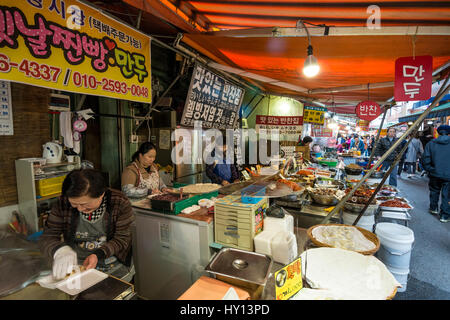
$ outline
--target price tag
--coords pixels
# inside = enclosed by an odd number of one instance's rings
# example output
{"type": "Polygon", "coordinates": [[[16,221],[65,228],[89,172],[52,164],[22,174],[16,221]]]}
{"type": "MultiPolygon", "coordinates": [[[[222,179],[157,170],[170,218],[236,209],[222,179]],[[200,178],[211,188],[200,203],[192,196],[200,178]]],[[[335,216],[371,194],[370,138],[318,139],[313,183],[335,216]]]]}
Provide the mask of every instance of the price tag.
{"type": "Polygon", "coordinates": [[[276,272],[274,276],[275,278],[275,286],[276,300],[287,300],[303,288],[301,266],[301,258],[299,258],[294,261],[276,272]]]}

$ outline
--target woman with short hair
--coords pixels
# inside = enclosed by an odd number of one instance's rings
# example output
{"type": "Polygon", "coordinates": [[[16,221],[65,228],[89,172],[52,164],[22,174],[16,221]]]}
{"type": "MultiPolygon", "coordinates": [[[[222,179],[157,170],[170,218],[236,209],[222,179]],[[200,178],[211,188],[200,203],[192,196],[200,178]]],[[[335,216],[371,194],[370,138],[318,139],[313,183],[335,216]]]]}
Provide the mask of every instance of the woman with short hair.
{"type": "Polygon", "coordinates": [[[67,175],[62,186],[62,194],[58,201],[52,208],[39,243],[42,253],[53,261],[53,275],[55,279],[61,279],[81,265],[87,269],[95,268],[107,273],[113,273],[131,266],[131,230],[130,226],[134,219],[131,203],[122,192],[108,188],[101,172],[93,169],[82,169],[73,171],[67,175]]]}

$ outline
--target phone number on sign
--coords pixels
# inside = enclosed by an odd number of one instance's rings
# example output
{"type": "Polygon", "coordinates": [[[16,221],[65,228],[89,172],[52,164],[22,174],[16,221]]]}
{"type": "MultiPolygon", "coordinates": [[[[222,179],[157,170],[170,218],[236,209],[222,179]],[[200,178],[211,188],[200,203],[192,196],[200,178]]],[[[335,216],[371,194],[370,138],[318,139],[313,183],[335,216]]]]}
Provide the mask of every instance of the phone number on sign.
{"type": "Polygon", "coordinates": [[[100,85],[103,89],[101,90],[113,92],[126,95],[130,92],[134,96],[149,98],[149,89],[138,85],[134,85],[128,86],[127,83],[115,80],[104,78],[100,81],[94,76],[90,75],[82,74],[78,72],[74,72],[72,78],[74,85],[78,87],[82,87],[90,89],[97,89],[100,85]]]}
{"type": "MultiPolygon", "coordinates": [[[[72,75],[73,84],[77,87],[82,87],[95,90],[100,86],[103,91],[107,91],[125,95],[130,93],[134,96],[148,98],[149,96],[149,89],[146,87],[133,84],[134,85],[129,86],[124,82],[103,78],[100,82],[95,76],[83,74],[75,70],[72,75]]],[[[11,62],[9,57],[3,54],[0,54],[0,72],[9,73],[14,67],[20,72],[24,73],[26,77],[31,77],[35,79],[41,79],[45,81],[57,83],[62,71],[61,68],[38,63],[24,58],[20,63],[11,62]]],[[[66,73],[66,78],[63,85],[67,85],[68,76],[70,72],[69,68],[66,73]]]]}

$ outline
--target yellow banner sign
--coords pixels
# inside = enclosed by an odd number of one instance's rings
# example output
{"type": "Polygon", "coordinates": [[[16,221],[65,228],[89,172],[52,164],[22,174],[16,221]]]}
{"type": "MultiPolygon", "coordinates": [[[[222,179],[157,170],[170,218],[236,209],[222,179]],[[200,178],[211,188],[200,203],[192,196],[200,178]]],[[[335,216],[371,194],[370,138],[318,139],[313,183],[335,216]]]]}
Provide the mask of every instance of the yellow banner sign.
{"type": "Polygon", "coordinates": [[[326,108],[307,106],[304,107],[303,118],[303,122],[308,123],[310,123],[324,125],[324,119],[325,113],[327,110],[326,108]]]}
{"type": "Polygon", "coordinates": [[[299,291],[303,286],[302,279],[301,262],[301,258],[299,258],[294,261],[281,269],[275,273],[275,286],[276,300],[287,300],[299,291]]]}
{"type": "Polygon", "coordinates": [[[17,1],[7,1],[7,5],[0,6],[0,79],[59,90],[141,102],[151,103],[150,38],[144,34],[119,22],[88,5],[76,0],[19,0],[17,1]]]}

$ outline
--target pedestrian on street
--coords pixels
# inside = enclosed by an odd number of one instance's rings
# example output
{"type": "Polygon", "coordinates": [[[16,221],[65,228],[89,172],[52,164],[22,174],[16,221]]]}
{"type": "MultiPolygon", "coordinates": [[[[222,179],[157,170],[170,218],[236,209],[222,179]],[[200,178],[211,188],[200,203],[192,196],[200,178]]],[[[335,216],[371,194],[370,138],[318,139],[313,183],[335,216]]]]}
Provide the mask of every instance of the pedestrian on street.
{"type": "MultiPolygon", "coordinates": [[[[396,138],[396,129],[392,127],[388,129],[387,136],[381,139],[380,140],[377,147],[375,151],[375,155],[379,158],[384,154],[397,142],[398,138],[396,138]]],[[[383,163],[383,169],[386,170],[391,167],[394,161],[398,154],[401,150],[401,145],[399,145],[385,160],[383,163]]],[[[397,165],[392,171],[389,178],[389,185],[396,187],[397,185],[397,178],[398,170],[397,165]]]]}
{"type": "MultiPolygon", "coordinates": [[[[402,177],[401,176],[401,174],[403,171],[404,169],[406,172],[405,167],[405,162],[407,151],[407,149],[403,154],[401,160],[399,161],[398,170],[398,176],[402,177]]],[[[401,147],[402,149],[407,142],[406,138],[405,140],[402,141],[400,145],[400,149],[401,147]]]]}
{"type": "Polygon", "coordinates": [[[423,153],[424,152],[422,144],[418,138],[418,133],[414,133],[410,135],[411,142],[409,144],[408,149],[406,153],[406,156],[405,163],[408,169],[408,178],[412,178],[415,174],[416,173],[416,169],[417,161],[419,158],[423,153]]]}
{"type": "Polygon", "coordinates": [[[450,207],[449,203],[450,199],[449,195],[450,189],[450,125],[440,125],[437,130],[439,137],[427,143],[422,159],[423,168],[428,172],[429,180],[430,202],[429,212],[432,214],[440,214],[440,222],[448,222],[450,217],[450,207]],[[440,213],[439,210],[439,199],[441,197],[440,213]]]}

